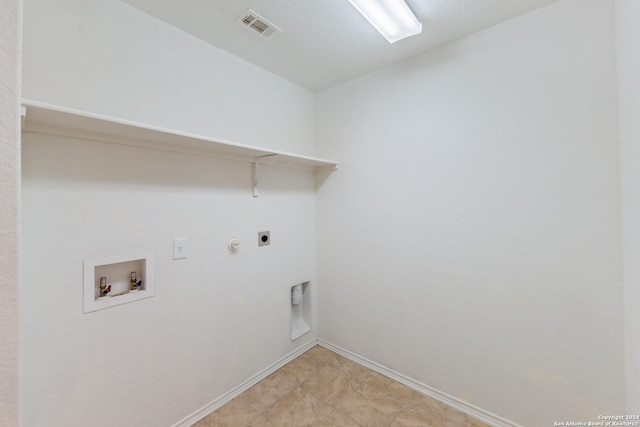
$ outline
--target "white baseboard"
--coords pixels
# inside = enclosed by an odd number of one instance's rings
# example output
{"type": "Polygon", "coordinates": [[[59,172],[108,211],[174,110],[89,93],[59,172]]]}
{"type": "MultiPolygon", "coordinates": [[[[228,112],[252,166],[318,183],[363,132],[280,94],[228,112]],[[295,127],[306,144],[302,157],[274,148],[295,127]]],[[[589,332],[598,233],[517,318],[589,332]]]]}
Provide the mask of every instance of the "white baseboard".
{"type": "Polygon", "coordinates": [[[216,410],[234,398],[238,396],[274,372],[299,356],[317,344],[317,339],[314,338],[294,351],[286,355],[268,367],[254,375],[250,378],[221,396],[174,424],[172,427],[189,427],[216,410]]]}
{"type": "Polygon", "coordinates": [[[495,427],[522,427],[517,424],[456,398],[436,389],[421,383],[377,363],[369,360],[329,342],[319,338],[318,344],[336,353],[370,369],[405,385],[425,395],[442,402],[456,409],[488,424],[495,427]]]}

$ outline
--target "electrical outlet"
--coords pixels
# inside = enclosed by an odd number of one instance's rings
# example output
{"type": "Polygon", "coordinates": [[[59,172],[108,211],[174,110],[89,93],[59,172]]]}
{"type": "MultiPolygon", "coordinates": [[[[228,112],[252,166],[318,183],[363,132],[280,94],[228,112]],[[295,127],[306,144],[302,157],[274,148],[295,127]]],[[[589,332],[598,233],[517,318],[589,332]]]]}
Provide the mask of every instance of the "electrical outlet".
{"type": "Polygon", "coordinates": [[[173,260],[187,258],[188,254],[188,238],[175,238],[173,246],[173,260]]]}
{"type": "Polygon", "coordinates": [[[258,233],[258,246],[266,246],[270,244],[270,231],[263,231],[258,233]]]}

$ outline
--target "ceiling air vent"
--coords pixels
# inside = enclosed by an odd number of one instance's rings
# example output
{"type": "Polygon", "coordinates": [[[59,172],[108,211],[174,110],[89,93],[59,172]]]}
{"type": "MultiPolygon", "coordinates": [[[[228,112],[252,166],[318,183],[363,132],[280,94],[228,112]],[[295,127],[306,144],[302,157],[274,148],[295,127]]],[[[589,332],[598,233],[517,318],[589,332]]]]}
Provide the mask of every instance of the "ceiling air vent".
{"type": "Polygon", "coordinates": [[[241,15],[236,21],[252,29],[265,38],[269,38],[277,32],[282,32],[282,30],[264,18],[253,11],[254,10],[249,9],[241,15]]]}

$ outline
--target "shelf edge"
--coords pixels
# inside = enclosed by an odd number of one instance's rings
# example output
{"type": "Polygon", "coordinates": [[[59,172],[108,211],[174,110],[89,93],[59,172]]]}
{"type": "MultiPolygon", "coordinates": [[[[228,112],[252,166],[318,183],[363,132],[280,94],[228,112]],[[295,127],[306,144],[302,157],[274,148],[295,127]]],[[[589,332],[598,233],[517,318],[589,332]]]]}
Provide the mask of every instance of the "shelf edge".
{"type": "Polygon", "coordinates": [[[258,161],[260,157],[278,155],[277,165],[288,166],[306,167],[317,170],[326,170],[337,169],[338,162],[320,158],[236,143],[228,141],[132,121],[74,109],[29,99],[22,98],[23,131],[58,134],[75,137],[93,139],[100,141],[154,148],[154,142],[158,141],[158,148],[163,149],[174,148],[174,151],[192,153],[194,148],[215,154],[238,156],[233,160],[258,161]],[[132,143],[136,141],[145,143],[132,143]]]}

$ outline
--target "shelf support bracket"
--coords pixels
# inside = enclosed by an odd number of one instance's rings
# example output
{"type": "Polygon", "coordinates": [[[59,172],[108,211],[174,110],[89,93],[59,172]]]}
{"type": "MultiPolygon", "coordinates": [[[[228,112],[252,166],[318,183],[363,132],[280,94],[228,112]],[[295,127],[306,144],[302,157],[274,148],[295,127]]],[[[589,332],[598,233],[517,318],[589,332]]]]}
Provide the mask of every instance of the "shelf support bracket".
{"type": "Polygon", "coordinates": [[[252,173],[253,193],[253,197],[258,197],[259,193],[259,186],[265,176],[271,168],[278,154],[268,154],[260,157],[256,157],[252,163],[252,173]],[[258,167],[260,164],[259,159],[271,158],[269,162],[266,166],[266,169],[258,177],[258,167]]]}

